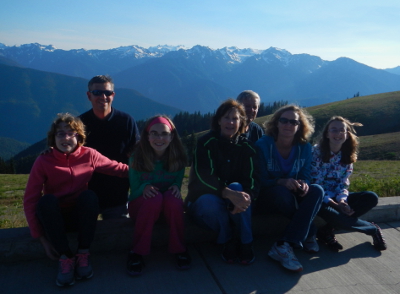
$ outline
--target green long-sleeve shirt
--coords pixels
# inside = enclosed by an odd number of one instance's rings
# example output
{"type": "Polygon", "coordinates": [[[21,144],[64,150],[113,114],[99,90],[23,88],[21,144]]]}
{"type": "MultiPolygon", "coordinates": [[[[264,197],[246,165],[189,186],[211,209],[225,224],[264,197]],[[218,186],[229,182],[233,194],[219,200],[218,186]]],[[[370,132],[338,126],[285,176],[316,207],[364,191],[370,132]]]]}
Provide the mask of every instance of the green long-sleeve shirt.
{"type": "Polygon", "coordinates": [[[180,190],[182,183],[185,169],[184,168],[176,172],[169,172],[163,169],[163,161],[157,161],[155,164],[155,169],[151,172],[140,172],[135,170],[131,167],[132,163],[132,158],[131,156],[129,166],[130,194],[127,201],[131,201],[143,194],[143,191],[146,185],[151,185],[157,187],[161,193],[166,192],[170,186],[176,185],[180,190]]]}

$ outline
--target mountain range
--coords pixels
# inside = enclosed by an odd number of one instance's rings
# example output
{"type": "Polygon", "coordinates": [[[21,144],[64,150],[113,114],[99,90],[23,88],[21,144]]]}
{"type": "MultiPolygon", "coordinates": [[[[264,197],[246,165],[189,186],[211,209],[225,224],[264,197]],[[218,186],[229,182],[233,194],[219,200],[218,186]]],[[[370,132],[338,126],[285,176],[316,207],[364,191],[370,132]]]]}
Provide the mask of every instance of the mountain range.
{"type": "Polygon", "coordinates": [[[362,96],[380,93],[396,91],[400,89],[400,67],[384,70],[373,68],[346,57],[339,58],[333,61],[326,61],[317,56],[306,54],[292,54],[286,50],[273,47],[265,50],[231,47],[216,49],[198,45],[191,48],[180,46],[160,46],[145,48],[138,46],[128,46],[105,50],[65,50],[57,49],[51,45],[29,44],[18,46],[7,46],[0,43],[0,73],[2,77],[0,84],[3,90],[0,103],[6,110],[0,119],[1,130],[0,137],[7,137],[26,142],[32,143],[42,138],[56,113],[66,111],[77,115],[91,107],[85,95],[87,81],[96,74],[110,74],[114,79],[116,91],[115,107],[127,112],[137,119],[144,119],[156,113],[176,114],[180,111],[197,112],[213,112],[221,102],[229,97],[235,97],[244,89],[252,89],[260,94],[262,102],[269,103],[282,100],[297,103],[303,106],[313,106],[353,97],[357,94],[362,96]]]}
{"type": "MultiPolygon", "coordinates": [[[[26,68],[0,64],[0,86],[2,93],[0,100],[1,113],[0,120],[0,137],[12,138],[22,142],[33,143],[45,137],[51,123],[58,112],[69,112],[74,115],[78,115],[90,109],[91,105],[86,95],[88,81],[84,79],[26,68]]],[[[180,112],[180,109],[158,103],[145,97],[140,93],[131,89],[115,88],[116,95],[113,104],[115,108],[120,109],[134,116],[137,120],[146,118],[159,113],[164,113],[172,116],[180,112]]]]}

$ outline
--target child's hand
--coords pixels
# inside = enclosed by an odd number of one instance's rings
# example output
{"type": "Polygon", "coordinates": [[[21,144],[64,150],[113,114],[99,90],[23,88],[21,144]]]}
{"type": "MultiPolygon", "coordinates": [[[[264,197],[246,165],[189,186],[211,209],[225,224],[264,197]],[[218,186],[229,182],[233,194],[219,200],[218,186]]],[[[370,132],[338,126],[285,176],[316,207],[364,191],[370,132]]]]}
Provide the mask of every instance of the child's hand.
{"type": "Polygon", "coordinates": [[[350,215],[354,214],[354,210],[352,209],[351,208],[344,200],[341,200],[338,204],[340,211],[345,214],[349,216],[352,216],[350,215]]]}
{"type": "Polygon", "coordinates": [[[182,196],[179,189],[176,185],[174,185],[170,187],[169,186],[168,190],[172,190],[172,194],[177,198],[182,199],[182,196]]]}
{"type": "Polygon", "coordinates": [[[45,250],[46,255],[51,259],[54,260],[58,260],[59,258],[59,254],[55,249],[51,243],[43,236],[41,236],[40,238],[39,236],[39,241],[40,241],[45,250]]]}
{"type": "Polygon", "coordinates": [[[151,185],[147,185],[147,187],[146,185],[143,191],[143,197],[146,199],[153,197],[155,197],[157,194],[159,189],[158,188],[151,185]]]}

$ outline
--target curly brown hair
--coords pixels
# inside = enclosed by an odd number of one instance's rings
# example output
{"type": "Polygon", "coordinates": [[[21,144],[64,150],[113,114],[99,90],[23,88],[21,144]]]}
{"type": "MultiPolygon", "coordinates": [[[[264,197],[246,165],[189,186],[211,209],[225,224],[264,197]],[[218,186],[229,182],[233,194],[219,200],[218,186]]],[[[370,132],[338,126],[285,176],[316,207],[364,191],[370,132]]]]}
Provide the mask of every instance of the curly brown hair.
{"type": "Polygon", "coordinates": [[[277,125],[278,125],[278,121],[282,114],[287,111],[292,111],[298,114],[300,123],[299,128],[294,137],[293,144],[299,143],[303,144],[307,143],[309,139],[314,132],[314,119],[305,109],[293,104],[292,104],[281,107],[277,110],[268,121],[264,122],[263,125],[266,131],[266,134],[272,136],[276,141],[277,139],[279,131],[277,125]]]}
{"type": "Polygon", "coordinates": [[[164,164],[164,169],[170,172],[175,172],[180,170],[187,165],[187,159],[186,152],[184,148],[175,126],[172,121],[168,116],[164,115],[157,115],[147,120],[145,125],[141,133],[140,140],[136,144],[134,148],[133,157],[133,161],[131,167],[136,170],[142,172],[152,172],[154,169],[154,164],[157,158],[155,153],[149,142],[149,136],[148,127],[153,120],[158,117],[162,117],[167,119],[172,127],[171,133],[172,139],[166,151],[163,156],[162,160],[164,164]]]}
{"type": "Polygon", "coordinates": [[[85,130],[85,126],[79,117],[76,117],[69,113],[59,113],[53,122],[47,134],[47,142],[49,147],[55,147],[56,145],[55,137],[59,124],[63,122],[69,125],[71,129],[77,133],[78,133],[77,140],[78,146],[81,146],[85,144],[86,138],[85,130]]]}
{"type": "Polygon", "coordinates": [[[340,116],[333,116],[325,125],[318,144],[320,148],[321,154],[321,158],[323,162],[329,162],[331,156],[330,151],[329,139],[327,138],[327,134],[329,130],[329,126],[333,121],[337,121],[341,122],[345,124],[347,133],[347,137],[346,141],[342,145],[340,150],[341,152],[341,163],[346,164],[350,164],[356,162],[358,155],[358,149],[359,141],[355,131],[354,126],[364,126],[360,123],[356,122],[352,123],[347,119],[340,116]]]}

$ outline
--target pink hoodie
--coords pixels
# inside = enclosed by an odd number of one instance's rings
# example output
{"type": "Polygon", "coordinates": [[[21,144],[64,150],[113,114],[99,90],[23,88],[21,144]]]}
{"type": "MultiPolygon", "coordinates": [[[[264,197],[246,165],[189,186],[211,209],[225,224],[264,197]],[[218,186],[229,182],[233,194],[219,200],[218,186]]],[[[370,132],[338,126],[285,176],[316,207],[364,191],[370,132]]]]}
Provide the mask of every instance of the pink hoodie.
{"type": "Polygon", "coordinates": [[[94,149],[82,146],[77,148],[73,153],[65,154],[53,148],[49,153],[39,156],[36,160],[32,168],[26,188],[24,196],[24,209],[32,237],[38,238],[44,234],[39,221],[36,216],[36,207],[39,200],[44,194],[52,194],[60,199],[60,207],[70,207],[74,205],[77,198],[83,190],[87,190],[87,185],[94,171],[95,172],[122,177],[128,177],[129,169],[128,165],[111,160],[104,156],[94,149]]]}

